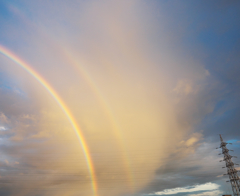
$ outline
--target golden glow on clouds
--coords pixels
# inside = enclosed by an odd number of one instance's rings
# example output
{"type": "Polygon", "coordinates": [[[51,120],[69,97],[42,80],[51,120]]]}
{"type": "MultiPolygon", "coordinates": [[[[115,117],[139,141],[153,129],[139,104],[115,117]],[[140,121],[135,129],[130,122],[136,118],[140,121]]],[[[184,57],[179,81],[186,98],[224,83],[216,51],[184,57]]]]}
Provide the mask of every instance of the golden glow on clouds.
{"type": "MultiPolygon", "coordinates": [[[[13,105],[10,110],[6,109],[0,114],[0,123],[11,128],[13,135],[8,139],[22,147],[11,149],[13,159],[20,163],[13,166],[20,171],[18,175],[32,183],[17,182],[25,189],[21,191],[22,195],[38,193],[39,189],[47,190],[41,194],[47,196],[54,195],[58,196],[93,195],[91,187],[101,196],[127,195],[136,193],[151,183],[157,170],[167,164],[171,153],[178,153],[180,158],[194,152],[203,135],[192,133],[193,122],[199,120],[192,115],[195,105],[196,96],[201,90],[200,81],[204,80],[206,76],[206,70],[198,66],[194,67],[196,63],[168,49],[168,43],[164,38],[166,33],[156,28],[156,22],[147,14],[141,12],[144,6],[136,1],[102,2],[94,1],[71,5],[65,2],[58,3],[58,9],[49,1],[48,6],[40,2],[27,4],[29,11],[34,17],[23,22],[29,34],[26,39],[26,32],[17,32],[18,40],[24,40],[23,48],[16,53],[32,65],[41,75],[35,72],[25,63],[9,52],[2,48],[3,53],[25,68],[45,87],[64,111],[66,116],[60,112],[59,107],[45,91],[30,77],[13,64],[1,59],[6,65],[6,72],[15,79],[18,86],[27,94],[28,103],[18,94],[14,96],[21,100],[18,105],[3,97],[9,105],[13,105]],[[156,40],[152,40],[152,31],[156,31],[163,40],[159,46],[153,46],[156,40]],[[72,127],[77,132],[83,146],[85,153],[79,153],[79,144],[72,132],[72,127]],[[190,108],[185,106],[191,102],[190,108]],[[67,117],[71,123],[67,123],[67,117]],[[78,124],[82,128],[81,133],[78,124]]],[[[14,39],[16,31],[11,31],[10,38],[14,39]]],[[[205,113],[210,109],[202,107],[201,113],[205,113]]],[[[24,12],[20,10],[15,13],[24,12]]]]}
{"type": "MultiPolygon", "coordinates": [[[[88,166],[90,175],[91,175],[92,181],[92,185],[94,193],[97,196],[97,183],[95,175],[94,167],[92,162],[90,153],[84,137],[74,117],[66,105],[63,101],[47,81],[41,76],[29,65],[13,53],[11,52],[7,49],[0,45],[0,52],[7,57],[19,65],[32,75],[35,79],[39,81],[52,96],[62,109],[70,122],[80,142],[81,146],[83,149],[88,166]]],[[[46,136],[42,131],[39,136],[46,136]]]]}

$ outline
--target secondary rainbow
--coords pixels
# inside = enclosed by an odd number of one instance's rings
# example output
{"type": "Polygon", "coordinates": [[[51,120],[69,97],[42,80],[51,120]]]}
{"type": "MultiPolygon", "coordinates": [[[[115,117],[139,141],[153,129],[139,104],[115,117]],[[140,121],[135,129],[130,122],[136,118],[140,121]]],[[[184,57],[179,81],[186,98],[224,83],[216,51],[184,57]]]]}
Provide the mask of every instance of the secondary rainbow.
{"type": "Polygon", "coordinates": [[[119,124],[114,116],[114,113],[113,113],[111,108],[100,89],[97,87],[96,83],[85,68],[84,70],[84,66],[81,65],[84,63],[79,63],[77,59],[73,56],[71,52],[68,52],[71,50],[64,47],[64,48],[59,44],[57,48],[61,55],[65,57],[69,64],[70,65],[74,67],[79,74],[87,83],[100,102],[112,125],[116,138],[118,141],[120,148],[122,151],[123,163],[125,166],[125,171],[128,178],[128,182],[127,180],[126,183],[130,184],[128,185],[131,192],[134,193],[135,182],[134,179],[134,175],[132,171],[132,167],[130,161],[130,156],[127,151],[125,147],[124,139],[119,124]]]}
{"type": "Polygon", "coordinates": [[[25,62],[12,52],[6,48],[0,45],[0,53],[4,55],[6,57],[13,61],[17,64],[23,68],[44,86],[44,88],[48,91],[58,104],[61,108],[65,114],[72,126],[79,140],[83,150],[87,163],[89,172],[91,177],[92,185],[94,196],[97,196],[97,184],[96,177],[93,164],[88,147],[82,133],[80,128],[77,123],[74,117],[64,102],[57,93],[45,79],[33,69],[30,65],[25,62]]]}

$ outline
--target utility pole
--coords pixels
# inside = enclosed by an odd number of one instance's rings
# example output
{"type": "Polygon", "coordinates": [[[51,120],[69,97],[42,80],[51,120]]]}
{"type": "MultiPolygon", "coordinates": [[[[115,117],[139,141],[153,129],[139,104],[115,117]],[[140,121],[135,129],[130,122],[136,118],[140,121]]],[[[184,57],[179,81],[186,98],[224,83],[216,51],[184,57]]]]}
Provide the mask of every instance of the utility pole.
{"type": "MultiPolygon", "coordinates": [[[[227,143],[223,141],[221,134],[220,135],[220,141],[221,139],[220,147],[218,147],[222,149],[222,153],[218,154],[220,155],[222,154],[224,155],[224,159],[222,160],[220,160],[220,162],[225,161],[227,170],[227,174],[223,174],[229,176],[229,181],[226,181],[231,183],[233,194],[233,196],[240,196],[240,179],[237,173],[238,172],[235,168],[234,165],[238,165],[239,164],[234,164],[231,159],[233,158],[231,157],[238,158],[235,156],[231,156],[229,153],[229,151],[233,151],[234,150],[229,150],[226,146],[228,145],[226,144],[231,144],[233,143],[227,143]]],[[[224,168],[226,167],[221,167],[224,168]]]]}

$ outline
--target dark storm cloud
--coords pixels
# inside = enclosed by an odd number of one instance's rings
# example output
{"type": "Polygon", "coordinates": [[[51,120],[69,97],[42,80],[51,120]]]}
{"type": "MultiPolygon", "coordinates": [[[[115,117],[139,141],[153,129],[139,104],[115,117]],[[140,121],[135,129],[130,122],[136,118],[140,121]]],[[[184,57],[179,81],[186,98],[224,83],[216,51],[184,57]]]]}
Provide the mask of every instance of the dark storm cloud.
{"type": "MultiPolygon", "coordinates": [[[[224,179],[220,180],[220,175],[225,172],[220,167],[224,165],[219,163],[220,158],[215,155],[221,151],[212,150],[219,145],[219,134],[221,133],[226,141],[231,139],[240,140],[240,101],[239,97],[240,93],[240,57],[239,59],[240,51],[240,1],[185,1],[183,2],[166,2],[161,4],[161,11],[167,9],[170,14],[166,14],[170,19],[169,27],[174,29],[178,33],[178,42],[195,58],[200,60],[205,66],[211,76],[199,98],[200,103],[207,104],[214,109],[206,115],[201,115],[196,130],[203,130],[203,134],[204,140],[201,142],[212,143],[205,151],[201,149],[205,144],[203,143],[194,154],[184,159],[179,159],[174,154],[164,167],[159,168],[156,173],[156,179],[148,186],[144,192],[146,193],[152,190],[156,191],[178,187],[182,187],[198,183],[202,184],[215,181],[223,185],[222,189],[226,188],[224,179]]],[[[235,141],[233,146],[228,148],[235,149],[234,155],[240,155],[239,147],[235,141]]]]}
{"type": "Polygon", "coordinates": [[[146,192],[150,192],[152,189],[155,192],[178,187],[184,187],[190,185],[200,184],[204,184],[207,182],[212,182],[220,179],[220,175],[224,172],[221,167],[224,165],[218,162],[222,158],[216,154],[220,153],[214,149],[215,145],[209,145],[205,143],[200,146],[193,154],[187,157],[179,159],[178,155],[173,155],[166,165],[160,168],[156,171],[156,175],[155,179],[149,186],[146,192]]]}

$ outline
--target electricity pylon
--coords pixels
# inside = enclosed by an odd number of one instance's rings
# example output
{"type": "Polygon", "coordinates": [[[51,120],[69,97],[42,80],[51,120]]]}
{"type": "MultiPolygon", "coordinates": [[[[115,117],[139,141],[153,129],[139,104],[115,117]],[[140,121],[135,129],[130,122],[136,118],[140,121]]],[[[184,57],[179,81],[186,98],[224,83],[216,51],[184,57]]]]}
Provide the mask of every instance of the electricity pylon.
{"type": "MultiPolygon", "coordinates": [[[[232,157],[236,158],[236,156],[231,156],[229,153],[229,151],[234,151],[232,150],[227,150],[229,149],[225,146],[228,144],[233,144],[231,143],[227,143],[223,141],[221,134],[220,133],[220,137],[221,143],[219,148],[222,148],[222,153],[218,154],[220,155],[222,154],[224,155],[224,159],[222,160],[220,160],[220,162],[225,161],[227,170],[227,174],[223,174],[229,176],[229,181],[226,181],[231,183],[233,194],[233,196],[240,196],[240,179],[237,173],[238,172],[235,168],[234,165],[238,165],[239,164],[234,164],[231,159],[232,159],[232,157]]],[[[221,167],[224,168],[226,167],[221,167]]]]}

